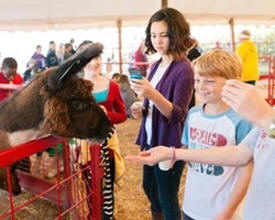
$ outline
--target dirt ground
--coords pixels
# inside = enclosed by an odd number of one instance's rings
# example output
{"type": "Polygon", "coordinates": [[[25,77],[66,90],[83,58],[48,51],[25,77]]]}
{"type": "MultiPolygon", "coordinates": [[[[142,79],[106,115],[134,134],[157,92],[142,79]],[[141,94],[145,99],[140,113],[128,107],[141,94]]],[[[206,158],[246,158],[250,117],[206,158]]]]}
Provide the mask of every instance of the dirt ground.
{"type": "MultiPolygon", "coordinates": [[[[142,188],[142,166],[141,166],[125,161],[126,172],[123,177],[123,186],[115,186],[115,214],[116,220],[147,220],[151,219],[149,205],[147,198],[146,198],[142,188]]],[[[139,120],[128,119],[125,123],[116,126],[121,148],[121,152],[123,157],[130,154],[135,154],[139,152],[139,147],[134,144],[137,133],[138,133],[140,122],[139,120]]],[[[57,208],[52,202],[40,199],[31,204],[16,215],[16,220],[52,220],[57,213],[57,208]]],[[[4,213],[9,209],[8,196],[6,192],[0,190],[0,215],[4,213]]],[[[28,192],[25,191],[18,196],[13,197],[15,204],[18,205],[24,201],[31,198],[33,196],[28,192]]],[[[179,196],[180,202],[182,200],[184,184],[183,182],[185,178],[183,176],[179,196]]],[[[62,219],[71,219],[67,217],[62,219]]]]}
{"type": "MultiPolygon", "coordinates": [[[[151,219],[149,203],[143,191],[142,186],[142,166],[141,166],[125,161],[126,171],[123,178],[124,182],[122,187],[115,186],[115,215],[116,219],[121,220],[149,220],[151,219]]],[[[117,132],[119,137],[121,150],[122,155],[125,156],[131,154],[135,154],[139,152],[139,147],[134,144],[137,133],[139,129],[140,121],[131,119],[128,119],[127,122],[117,126],[117,132]]],[[[181,181],[179,197],[181,203],[182,202],[184,186],[185,175],[184,174],[181,181]]]]}

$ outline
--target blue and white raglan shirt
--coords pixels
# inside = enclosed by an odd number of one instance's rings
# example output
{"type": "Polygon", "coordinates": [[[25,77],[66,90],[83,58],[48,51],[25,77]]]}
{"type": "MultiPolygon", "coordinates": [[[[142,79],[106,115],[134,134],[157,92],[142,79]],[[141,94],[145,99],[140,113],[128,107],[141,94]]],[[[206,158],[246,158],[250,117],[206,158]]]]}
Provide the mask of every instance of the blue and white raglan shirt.
{"type": "Polygon", "coordinates": [[[246,199],[243,218],[245,220],[274,220],[275,218],[275,139],[269,138],[266,131],[264,129],[255,127],[240,144],[250,148],[253,152],[253,157],[254,165],[253,172],[249,187],[247,194],[246,199]]]}
{"type": "MultiPolygon", "coordinates": [[[[184,196],[183,209],[184,213],[192,218],[202,220],[212,220],[223,210],[229,199],[239,175],[239,169],[235,167],[219,166],[211,164],[206,164],[195,162],[189,162],[184,196]]],[[[182,139],[182,143],[190,149],[206,149],[216,147],[230,147],[228,145],[234,146],[241,142],[243,138],[247,135],[252,128],[252,124],[244,120],[231,109],[229,109],[221,114],[211,115],[204,113],[202,104],[201,106],[196,106],[189,110],[185,124],[182,139]]]]}

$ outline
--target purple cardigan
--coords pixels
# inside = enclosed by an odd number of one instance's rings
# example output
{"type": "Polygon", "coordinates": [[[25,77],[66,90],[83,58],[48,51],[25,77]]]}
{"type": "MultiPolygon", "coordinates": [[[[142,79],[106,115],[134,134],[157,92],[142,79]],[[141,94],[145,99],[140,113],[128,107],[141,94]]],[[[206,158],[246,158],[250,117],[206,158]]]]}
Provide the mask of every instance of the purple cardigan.
{"type": "MultiPolygon", "coordinates": [[[[170,119],[166,118],[155,106],[153,106],[152,113],[152,138],[150,146],[151,147],[159,145],[181,147],[181,139],[184,122],[186,114],[188,110],[188,106],[193,92],[194,86],[194,76],[192,68],[189,61],[185,57],[185,59],[178,61],[173,61],[164,74],[162,78],[157,85],[156,88],[165,98],[172,102],[173,106],[172,114],[170,119]]],[[[136,144],[140,145],[142,150],[144,149],[147,141],[147,137],[145,129],[145,121],[147,114],[148,110],[149,100],[145,98],[144,103],[144,107],[143,118],[138,137],[137,136],[136,144]]],[[[152,65],[152,67],[148,79],[150,82],[154,75],[161,61],[161,59],[152,65]]]]}

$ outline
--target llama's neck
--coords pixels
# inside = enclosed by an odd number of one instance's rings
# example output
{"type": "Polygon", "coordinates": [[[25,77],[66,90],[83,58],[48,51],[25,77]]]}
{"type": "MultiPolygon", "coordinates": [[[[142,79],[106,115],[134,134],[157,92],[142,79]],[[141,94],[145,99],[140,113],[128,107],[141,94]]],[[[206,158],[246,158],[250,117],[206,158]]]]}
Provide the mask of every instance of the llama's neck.
{"type": "Polygon", "coordinates": [[[29,85],[21,91],[19,91],[6,101],[0,105],[0,130],[3,130],[9,133],[13,133],[21,131],[24,132],[33,129],[37,129],[41,123],[43,119],[43,113],[44,109],[45,101],[43,97],[39,95],[40,90],[39,86],[35,85],[29,85]]]}
{"type": "Polygon", "coordinates": [[[8,141],[10,146],[16,146],[24,143],[35,139],[41,136],[41,135],[39,130],[30,129],[28,130],[20,131],[8,133],[7,134],[8,141]]]}

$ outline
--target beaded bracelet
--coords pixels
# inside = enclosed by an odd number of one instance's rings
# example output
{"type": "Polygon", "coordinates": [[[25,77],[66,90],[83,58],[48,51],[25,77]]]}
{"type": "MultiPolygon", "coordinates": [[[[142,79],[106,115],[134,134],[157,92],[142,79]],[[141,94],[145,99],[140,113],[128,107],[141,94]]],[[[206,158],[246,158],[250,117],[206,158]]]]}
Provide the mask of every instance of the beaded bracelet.
{"type": "Polygon", "coordinates": [[[170,165],[172,166],[176,161],[176,157],[175,146],[174,146],[169,147],[173,149],[172,150],[171,155],[169,159],[171,160],[170,165]]]}

